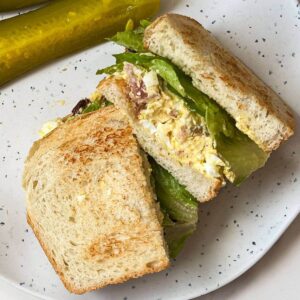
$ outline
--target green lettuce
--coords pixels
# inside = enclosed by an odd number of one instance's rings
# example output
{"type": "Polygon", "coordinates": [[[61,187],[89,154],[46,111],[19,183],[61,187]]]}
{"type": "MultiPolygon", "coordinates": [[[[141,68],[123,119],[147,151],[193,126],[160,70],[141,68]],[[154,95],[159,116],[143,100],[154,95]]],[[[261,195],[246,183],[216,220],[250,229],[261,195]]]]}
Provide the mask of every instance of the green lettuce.
{"type": "Polygon", "coordinates": [[[197,208],[198,204],[197,200],[181,185],[178,182],[172,175],[161,166],[154,161],[151,157],[149,160],[152,168],[152,172],[155,180],[155,189],[160,202],[162,208],[167,211],[171,219],[181,222],[197,222],[198,218],[197,208]]]}
{"type": "Polygon", "coordinates": [[[124,30],[126,31],[116,33],[110,40],[126,48],[132,50],[130,51],[143,52],[144,50],[143,41],[144,29],[151,23],[147,20],[141,20],[140,22],[140,26],[135,29],[131,30],[124,30]]]}
{"type": "Polygon", "coordinates": [[[171,258],[176,258],[183,248],[188,238],[193,234],[196,229],[196,224],[192,223],[185,223],[181,224],[174,221],[172,225],[164,225],[164,227],[165,239],[168,245],[169,250],[169,254],[171,258]]]}
{"type": "Polygon", "coordinates": [[[166,61],[162,59],[154,58],[156,59],[152,59],[150,69],[154,70],[159,75],[174,89],[183,97],[185,97],[186,93],[184,88],[181,83],[179,78],[177,75],[176,70],[173,65],[166,61]]]}
{"type": "Polygon", "coordinates": [[[83,114],[95,111],[99,109],[107,106],[112,105],[112,103],[105,99],[101,98],[102,99],[97,99],[89,104],[84,110],[83,108],[82,114],[83,114]]]}
{"type": "Polygon", "coordinates": [[[143,43],[143,34],[132,31],[126,31],[122,32],[119,32],[114,36],[111,38],[111,41],[113,41],[125,47],[126,48],[136,51],[142,51],[144,50],[143,43]]]}
{"type": "Polygon", "coordinates": [[[250,175],[254,171],[264,165],[269,155],[258,147],[255,142],[237,128],[234,120],[227,112],[205,94],[195,88],[190,77],[185,74],[176,66],[167,59],[158,56],[151,53],[122,53],[115,55],[117,65],[121,65],[127,62],[140,66],[147,69],[155,70],[159,76],[165,80],[169,87],[169,90],[175,93],[182,98],[185,103],[190,110],[198,114],[204,118],[209,132],[215,142],[217,151],[225,162],[227,166],[233,174],[234,179],[229,175],[229,179],[238,185],[250,175]]]}
{"type": "Polygon", "coordinates": [[[119,72],[123,70],[123,63],[121,63],[119,64],[113,65],[102,69],[97,71],[96,74],[99,75],[103,74],[107,74],[111,75],[117,72],[119,72]]]}
{"type": "Polygon", "coordinates": [[[187,238],[195,231],[198,220],[198,202],[168,171],[154,161],[154,159],[149,157],[149,161],[152,168],[152,175],[154,179],[156,194],[162,211],[164,215],[164,219],[163,223],[165,236],[169,249],[170,256],[174,258],[179,254],[187,238]]]}

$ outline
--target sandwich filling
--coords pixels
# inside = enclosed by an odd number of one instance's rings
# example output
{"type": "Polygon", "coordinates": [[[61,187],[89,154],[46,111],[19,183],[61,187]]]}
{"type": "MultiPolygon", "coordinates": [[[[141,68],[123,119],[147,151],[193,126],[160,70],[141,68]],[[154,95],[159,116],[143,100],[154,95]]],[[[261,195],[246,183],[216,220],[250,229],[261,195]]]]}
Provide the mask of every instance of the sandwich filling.
{"type": "Polygon", "coordinates": [[[164,81],[159,79],[157,73],[153,70],[148,71],[132,64],[125,62],[122,71],[115,73],[114,76],[125,80],[129,89],[128,95],[131,101],[131,105],[140,126],[154,136],[158,143],[167,151],[168,155],[181,164],[186,165],[200,172],[207,177],[222,178],[223,171],[225,164],[219,156],[215,147],[214,142],[209,133],[203,117],[190,110],[185,104],[183,100],[174,93],[170,91],[164,81]]]}

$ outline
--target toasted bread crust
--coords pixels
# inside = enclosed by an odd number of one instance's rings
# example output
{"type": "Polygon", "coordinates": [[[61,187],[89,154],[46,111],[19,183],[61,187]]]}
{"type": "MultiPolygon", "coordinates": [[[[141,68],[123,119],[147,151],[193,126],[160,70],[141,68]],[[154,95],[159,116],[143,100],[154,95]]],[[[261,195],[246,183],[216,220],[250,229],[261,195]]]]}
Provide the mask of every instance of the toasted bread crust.
{"type": "Polygon", "coordinates": [[[157,54],[168,58],[181,68],[185,73],[192,77],[194,85],[217,102],[235,119],[237,127],[258,144],[264,151],[269,152],[278,148],[281,142],[289,138],[294,133],[295,122],[290,108],[275,93],[238,59],[231,54],[204,28],[196,21],[188,17],[174,14],[166,14],[153,22],[145,31],[144,42],[146,48],[157,54]]]}
{"type": "MultiPolygon", "coordinates": [[[[33,230],[34,234],[52,266],[55,271],[60,278],[64,285],[66,289],[72,293],[79,294],[79,295],[91,291],[105,287],[108,284],[102,284],[96,285],[83,289],[78,289],[73,285],[68,282],[64,276],[63,270],[59,267],[53,257],[52,257],[50,252],[39,233],[39,231],[36,227],[35,222],[34,222],[27,211],[27,222],[33,230]]],[[[131,279],[140,277],[144,275],[159,272],[169,267],[169,260],[165,258],[165,261],[159,267],[153,268],[148,268],[142,272],[133,272],[127,275],[110,282],[109,284],[117,284],[125,282],[131,279]]]]}
{"type": "Polygon", "coordinates": [[[27,219],[50,262],[67,289],[73,293],[80,294],[112,284],[118,283],[147,274],[160,271],[168,267],[169,262],[157,205],[154,201],[149,178],[147,180],[144,170],[144,161],[137,143],[132,134],[132,130],[126,120],[115,107],[108,107],[94,113],[81,116],[60,126],[43,139],[36,142],[33,146],[26,161],[23,179],[23,185],[27,193],[27,219]],[[85,199],[77,199],[84,191],[85,199]]]}

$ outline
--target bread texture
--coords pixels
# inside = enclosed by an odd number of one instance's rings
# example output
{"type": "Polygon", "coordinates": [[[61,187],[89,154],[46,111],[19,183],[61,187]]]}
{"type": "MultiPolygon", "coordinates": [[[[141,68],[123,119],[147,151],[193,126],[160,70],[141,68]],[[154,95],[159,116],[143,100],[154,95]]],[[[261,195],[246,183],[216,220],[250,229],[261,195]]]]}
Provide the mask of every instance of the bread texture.
{"type": "Polygon", "coordinates": [[[107,100],[115,104],[127,117],[140,144],[144,150],[148,153],[162,166],[166,169],[196,198],[201,202],[204,202],[210,200],[216,196],[223,183],[219,178],[210,178],[205,176],[201,173],[191,168],[190,166],[181,164],[172,158],[170,155],[155,137],[143,128],[138,121],[131,100],[130,100],[128,88],[125,80],[110,77],[100,82],[98,89],[99,93],[105,96],[107,100]]]}
{"type": "Polygon", "coordinates": [[[147,163],[133,135],[132,130],[124,116],[115,107],[111,106],[89,114],[82,115],[61,125],[45,137],[34,143],[26,160],[23,178],[23,183],[27,198],[27,219],[52,265],[68,290],[73,293],[80,294],[111,284],[121,283],[129,279],[160,271],[168,267],[169,260],[161,224],[161,216],[151,188],[147,163]]]}
{"type": "Polygon", "coordinates": [[[167,14],[158,18],[145,30],[144,41],[145,48],[158,55],[168,58],[191,77],[195,86],[214,100],[220,105],[235,119],[237,127],[259,145],[264,151],[269,152],[278,148],[281,142],[289,138],[293,133],[295,125],[292,112],[279,96],[238,59],[231,54],[204,28],[197,21],[185,16],[174,14],[167,14]]]}

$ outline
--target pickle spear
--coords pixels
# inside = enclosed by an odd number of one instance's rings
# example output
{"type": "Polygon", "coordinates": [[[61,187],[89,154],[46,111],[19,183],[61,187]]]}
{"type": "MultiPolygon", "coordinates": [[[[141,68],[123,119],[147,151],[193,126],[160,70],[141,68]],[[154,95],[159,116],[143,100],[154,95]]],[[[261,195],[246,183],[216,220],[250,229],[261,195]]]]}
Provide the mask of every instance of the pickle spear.
{"type": "Polygon", "coordinates": [[[136,22],[141,19],[150,17],[159,9],[160,0],[91,0],[87,1],[77,0],[58,0],[53,1],[41,8],[22,15],[0,21],[0,86],[7,82],[28,71],[51,60],[82,49],[95,45],[114,34],[118,31],[123,30],[126,23],[130,18],[136,22]]]}
{"type": "Polygon", "coordinates": [[[48,1],[46,0],[0,0],[0,12],[7,11],[15,10],[27,7],[33,5],[39,4],[48,1]]]}

